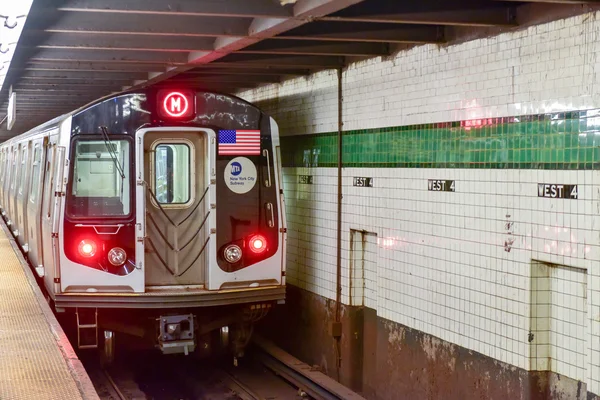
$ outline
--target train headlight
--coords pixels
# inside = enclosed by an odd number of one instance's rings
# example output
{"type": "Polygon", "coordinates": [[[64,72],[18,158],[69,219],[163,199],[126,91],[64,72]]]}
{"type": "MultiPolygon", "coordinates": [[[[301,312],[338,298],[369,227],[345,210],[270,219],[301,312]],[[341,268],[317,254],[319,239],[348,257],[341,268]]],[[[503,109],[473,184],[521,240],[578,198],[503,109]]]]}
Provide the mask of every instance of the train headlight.
{"type": "Polygon", "coordinates": [[[108,261],[114,266],[119,266],[125,263],[127,256],[126,252],[121,248],[117,247],[116,247],[112,249],[111,249],[108,254],[108,261]]]}
{"type": "Polygon", "coordinates": [[[95,242],[91,240],[85,239],[79,243],[78,248],[79,253],[82,257],[89,258],[93,257],[96,253],[97,247],[95,242]]]}
{"type": "Polygon", "coordinates": [[[267,246],[267,242],[265,238],[261,235],[255,235],[250,238],[249,243],[249,247],[252,252],[256,254],[259,254],[265,251],[267,246]]]}
{"type": "Polygon", "coordinates": [[[242,255],[242,251],[240,247],[236,245],[230,245],[225,248],[224,253],[224,257],[228,263],[235,263],[239,261],[240,260],[242,255]]]}

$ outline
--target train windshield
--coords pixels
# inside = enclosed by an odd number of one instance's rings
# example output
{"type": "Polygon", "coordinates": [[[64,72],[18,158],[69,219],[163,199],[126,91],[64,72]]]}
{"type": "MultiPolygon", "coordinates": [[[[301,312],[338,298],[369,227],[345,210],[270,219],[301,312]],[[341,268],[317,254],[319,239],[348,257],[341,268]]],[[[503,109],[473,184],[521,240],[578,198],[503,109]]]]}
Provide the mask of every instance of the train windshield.
{"type": "Polygon", "coordinates": [[[131,211],[130,160],[130,144],[128,140],[91,140],[79,139],[74,142],[73,146],[72,161],[73,165],[69,196],[67,202],[68,214],[72,217],[115,217],[129,215],[131,211]]]}

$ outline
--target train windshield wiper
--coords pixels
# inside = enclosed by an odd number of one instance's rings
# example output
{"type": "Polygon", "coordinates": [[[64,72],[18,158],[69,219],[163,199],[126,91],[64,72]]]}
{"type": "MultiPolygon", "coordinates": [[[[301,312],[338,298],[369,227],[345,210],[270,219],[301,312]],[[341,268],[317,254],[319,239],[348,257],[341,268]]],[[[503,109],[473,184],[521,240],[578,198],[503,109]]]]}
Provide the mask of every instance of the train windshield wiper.
{"type": "Polygon", "coordinates": [[[108,131],[107,127],[103,126],[100,127],[100,128],[103,134],[103,138],[106,146],[118,172],[122,179],[122,180],[126,178],[125,177],[122,166],[121,165],[116,154],[116,150],[114,148],[112,143],[109,138],[108,131]]]}

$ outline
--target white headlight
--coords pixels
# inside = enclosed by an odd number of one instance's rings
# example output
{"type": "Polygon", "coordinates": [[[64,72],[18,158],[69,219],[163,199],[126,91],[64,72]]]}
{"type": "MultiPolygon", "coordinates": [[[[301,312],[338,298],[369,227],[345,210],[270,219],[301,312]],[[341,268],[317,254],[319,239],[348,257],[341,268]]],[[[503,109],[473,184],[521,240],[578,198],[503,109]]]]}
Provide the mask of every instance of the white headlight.
{"type": "Polygon", "coordinates": [[[225,248],[224,253],[224,258],[225,258],[227,262],[232,263],[238,262],[241,258],[242,254],[242,251],[239,246],[235,245],[230,245],[225,248]]]}
{"type": "Polygon", "coordinates": [[[127,256],[126,252],[121,248],[116,247],[112,249],[111,249],[108,254],[108,260],[111,264],[115,266],[119,266],[125,263],[127,256]]]}

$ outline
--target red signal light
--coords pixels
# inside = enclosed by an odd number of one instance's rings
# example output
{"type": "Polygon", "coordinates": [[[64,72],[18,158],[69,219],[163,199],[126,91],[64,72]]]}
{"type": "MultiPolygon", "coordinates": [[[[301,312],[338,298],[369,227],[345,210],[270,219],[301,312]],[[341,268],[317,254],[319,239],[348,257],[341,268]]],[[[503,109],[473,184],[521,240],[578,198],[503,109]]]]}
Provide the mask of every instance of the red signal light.
{"type": "Polygon", "coordinates": [[[266,250],[267,246],[267,242],[265,238],[261,235],[255,235],[250,238],[249,242],[249,246],[250,250],[251,251],[256,254],[258,254],[262,253],[266,250]]]}
{"type": "Polygon", "coordinates": [[[95,242],[86,238],[79,243],[78,248],[79,253],[82,257],[89,258],[93,257],[96,253],[97,247],[95,242]]]}
{"type": "Polygon", "coordinates": [[[172,91],[164,90],[159,92],[158,97],[158,110],[160,115],[165,118],[184,119],[191,119],[194,115],[195,112],[194,97],[193,93],[186,91],[172,91]]]}

